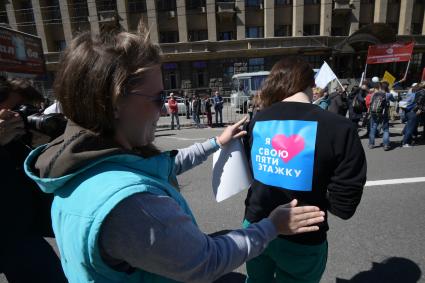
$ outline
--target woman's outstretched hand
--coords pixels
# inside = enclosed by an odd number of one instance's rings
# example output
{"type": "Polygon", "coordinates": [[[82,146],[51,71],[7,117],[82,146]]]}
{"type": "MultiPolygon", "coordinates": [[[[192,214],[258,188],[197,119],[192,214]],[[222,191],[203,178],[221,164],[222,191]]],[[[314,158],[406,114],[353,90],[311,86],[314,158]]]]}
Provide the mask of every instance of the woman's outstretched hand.
{"type": "Polygon", "coordinates": [[[236,139],[241,137],[247,134],[247,132],[242,130],[241,129],[240,127],[246,122],[247,118],[247,116],[245,116],[245,117],[236,123],[227,127],[217,138],[217,142],[218,142],[220,146],[223,146],[230,142],[232,139],[236,139]]]}
{"type": "Polygon", "coordinates": [[[295,199],[285,205],[281,205],[276,208],[270,213],[269,218],[275,226],[279,234],[286,235],[290,235],[308,232],[318,231],[319,227],[315,225],[324,221],[325,213],[317,207],[313,206],[301,206],[297,207],[298,201],[295,199]]]}

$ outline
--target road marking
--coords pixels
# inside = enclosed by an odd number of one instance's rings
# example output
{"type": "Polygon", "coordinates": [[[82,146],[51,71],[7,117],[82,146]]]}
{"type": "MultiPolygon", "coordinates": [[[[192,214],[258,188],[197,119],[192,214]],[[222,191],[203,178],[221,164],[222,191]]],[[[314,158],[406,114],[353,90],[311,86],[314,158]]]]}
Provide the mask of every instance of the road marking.
{"type": "Polygon", "coordinates": [[[393,179],[381,180],[371,181],[367,181],[365,186],[379,186],[386,185],[399,184],[412,183],[425,182],[425,177],[417,177],[415,178],[407,178],[393,179]]]}

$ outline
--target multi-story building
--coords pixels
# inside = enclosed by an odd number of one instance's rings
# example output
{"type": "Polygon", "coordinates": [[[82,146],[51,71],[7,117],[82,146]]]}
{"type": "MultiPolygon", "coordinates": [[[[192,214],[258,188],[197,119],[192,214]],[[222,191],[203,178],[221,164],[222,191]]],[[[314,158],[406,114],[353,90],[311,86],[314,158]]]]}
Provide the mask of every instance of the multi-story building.
{"type": "MultiPolygon", "coordinates": [[[[416,46],[410,69],[410,78],[417,79],[425,62],[425,27],[424,14],[425,0],[154,0],[0,0],[0,21],[15,29],[41,37],[50,79],[54,76],[60,53],[79,31],[90,30],[95,33],[101,32],[103,26],[117,19],[124,28],[130,31],[135,31],[140,19],[149,26],[152,40],[160,44],[164,54],[163,74],[165,89],[190,89],[198,91],[219,88],[229,89],[233,73],[267,70],[284,54],[297,54],[303,56],[317,69],[326,59],[340,77],[360,77],[364,67],[368,45],[398,41],[416,41],[416,46]]],[[[406,62],[371,66],[367,74],[382,75],[385,69],[400,77],[406,67],[406,62]]]]}

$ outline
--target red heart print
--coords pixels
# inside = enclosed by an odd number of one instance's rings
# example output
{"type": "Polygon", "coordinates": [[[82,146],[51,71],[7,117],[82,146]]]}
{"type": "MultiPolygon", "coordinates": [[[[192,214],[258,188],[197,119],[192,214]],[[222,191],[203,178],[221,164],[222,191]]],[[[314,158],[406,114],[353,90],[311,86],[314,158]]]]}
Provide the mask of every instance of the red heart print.
{"type": "Polygon", "coordinates": [[[288,162],[302,151],[304,150],[305,144],[304,139],[302,136],[295,134],[289,137],[286,136],[282,134],[278,134],[273,137],[272,142],[272,147],[277,151],[278,151],[280,158],[286,163],[288,162]]]}

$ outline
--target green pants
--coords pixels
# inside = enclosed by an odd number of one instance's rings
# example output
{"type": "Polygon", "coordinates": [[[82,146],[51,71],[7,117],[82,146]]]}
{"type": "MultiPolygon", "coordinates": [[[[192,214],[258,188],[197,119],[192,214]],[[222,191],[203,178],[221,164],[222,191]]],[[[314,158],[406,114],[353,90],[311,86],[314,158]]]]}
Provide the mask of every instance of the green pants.
{"type": "MultiPolygon", "coordinates": [[[[246,263],[247,275],[246,283],[265,283],[274,282],[274,278],[279,283],[292,283],[299,282],[308,283],[319,282],[325,270],[327,261],[328,247],[327,242],[317,245],[304,245],[291,242],[282,238],[278,238],[271,241],[263,253],[259,256],[251,260],[246,263]]],[[[245,229],[250,223],[245,219],[243,225],[245,229]]]]}

